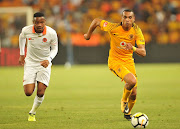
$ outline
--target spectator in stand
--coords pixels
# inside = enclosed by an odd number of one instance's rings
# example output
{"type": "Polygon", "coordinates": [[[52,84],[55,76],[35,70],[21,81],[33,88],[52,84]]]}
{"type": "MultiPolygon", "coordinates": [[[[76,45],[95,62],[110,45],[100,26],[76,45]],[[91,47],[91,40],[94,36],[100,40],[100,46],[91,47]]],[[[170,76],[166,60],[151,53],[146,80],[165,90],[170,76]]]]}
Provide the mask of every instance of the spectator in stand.
{"type": "MultiPolygon", "coordinates": [[[[121,19],[121,15],[123,9],[129,8],[135,11],[136,17],[136,21],[142,30],[147,44],[150,43],[155,43],[166,44],[171,43],[175,44],[176,43],[180,43],[179,33],[180,33],[180,0],[163,0],[159,1],[155,0],[115,0],[111,1],[107,0],[90,0],[92,1],[84,0],[71,0],[67,1],[61,0],[62,1],[56,0],[20,0],[13,0],[12,2],[8,1],[0,1],[0,7],[6,7],[7,5],[14,6],[24,6],[28,5],[32,7],[36,11],[40,11],[45,13],[47,17],[47,24],[53,28],[57,31],[59,37],[64,45],[67,43],[67,33],[64,32],[68,30],[74,37],[76,34],[81,35],[86,32],[87,28],[92,20],[97,17],[104,19],[106,19],[111,22],[119,22],[121,19]],[[67,22],[70,25],[67,29],[67,22]]],[[[1,15],[0,17],[1,23],[6,24],[2,26],[0,32],[2,40],[5,40],[2,45],[5,43],[7,44],[5,45],[10,47],[15,45],[12,44],[8,45],[8,40],[6,39],[11,39],[15,33],[10,35],[9,34],[5,34],[8,27],[11,24],[9,23],[17,25],[17,21],[20,26],[15,26],[15,28],[11,28],[14,32],[18,31],[18,28],[21,28],[26,25],[21,25],[22,20],[20,21],[15,18],[11,18],[11,16],[7,16],[1,15]]],[[[103,45],[109,42],[108,38],[103,39],[108,36],[108,34],[104,34],[97,29],[94,34],[99,35],[100,39],[99,45],[103,45]]],[[[84,40],[82,36],[80,41],[84,40]]],[[[13,41],[15,41],[16,38],[13,38],[13,41]]],[[[71,41],[74,43],[74,40],[71,41]]]]}

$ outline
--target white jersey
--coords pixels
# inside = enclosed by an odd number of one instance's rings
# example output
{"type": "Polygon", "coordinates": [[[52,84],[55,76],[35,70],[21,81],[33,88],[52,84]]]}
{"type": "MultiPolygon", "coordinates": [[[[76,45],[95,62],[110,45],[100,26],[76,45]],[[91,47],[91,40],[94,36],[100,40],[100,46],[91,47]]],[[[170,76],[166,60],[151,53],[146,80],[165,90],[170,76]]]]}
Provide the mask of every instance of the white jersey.
{"type": "Polygon", "coordinates": [[[25,48],[25,44],[27,40],[27,54],[25,60],[25,61],[27,65],[40,64],[41,61],[45,60],[49,60],[50,64],[51,62],[51,61],[56,55],[58,51],[58,40],[56,31],[50,27],[46,26],[45,27],[43,32],[41,33],[36,33],[33,25],[29,25],[31,26],[25,26],[22,30],[21,35],[20,33],[19,39],[20,55],[24,55],[25,54],[24,50],[25,48]]]}

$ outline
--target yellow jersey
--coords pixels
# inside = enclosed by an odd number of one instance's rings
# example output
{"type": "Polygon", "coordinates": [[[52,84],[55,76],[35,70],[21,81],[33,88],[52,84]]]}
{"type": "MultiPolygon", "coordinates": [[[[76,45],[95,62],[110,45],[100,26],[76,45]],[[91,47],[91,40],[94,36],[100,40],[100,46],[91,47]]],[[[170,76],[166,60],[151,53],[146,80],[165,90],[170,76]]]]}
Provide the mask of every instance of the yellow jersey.
{"type": "Polygon", "coordinates": [[[131,43],[134,47],[136,42],[137,45],[141,44],[145,44],[144,36],[143,35],[141,30],[137,25],[133,23],[133,27],[128,31],[125,31],[122,27],[121,23],[111,23],[107,21],[103,20],[102,20],[100,24],[101,30],[106,31],[109,33],[111,40],[110,45],[109,58],[109,62],[110,60],[114,60],[118,61],[120,60],[124,61],[131,60],[131,61],[135,59],[132,58],[133,52],[133,50],[126,50],[125,47],[127,43],[131,43]]]}

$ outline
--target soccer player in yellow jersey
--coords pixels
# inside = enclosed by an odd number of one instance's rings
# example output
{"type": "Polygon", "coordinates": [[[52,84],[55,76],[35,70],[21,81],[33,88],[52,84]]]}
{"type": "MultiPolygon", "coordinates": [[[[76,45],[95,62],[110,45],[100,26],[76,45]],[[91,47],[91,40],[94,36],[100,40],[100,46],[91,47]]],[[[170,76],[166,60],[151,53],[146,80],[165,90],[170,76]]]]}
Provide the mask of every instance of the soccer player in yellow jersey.
{"type": "Polygon", "coordinates": [[[121,101],[121,109],[124,114],[124,117],[128,120],[130,120],[132,115],[131,116],[131,111],[136,101],[137,89],[137,79],[133,56],[133,52],[134,52],[138,55],[143,57],[146,56],[145,41],[142,33],[140,28],[134,23],[135,21],[135,16],[133,11],[128,9],[127,9],[123,11],[121,23],[111,23],[107,21],[97,18],[93,20],[86,34],[84,34],[84,38],[87,40],[91,39],[90,38],[92,33],[96,28],[98,26],[102,29],[100,30],[106,31],[109,33],[111,40],[110,44],[110,48],[108,62],[109,69],[116,75],[126,82],[125,83],[123,94],[121,101]],[[137,46],[136,48],[135,46],[135,42],[137,46]]]}

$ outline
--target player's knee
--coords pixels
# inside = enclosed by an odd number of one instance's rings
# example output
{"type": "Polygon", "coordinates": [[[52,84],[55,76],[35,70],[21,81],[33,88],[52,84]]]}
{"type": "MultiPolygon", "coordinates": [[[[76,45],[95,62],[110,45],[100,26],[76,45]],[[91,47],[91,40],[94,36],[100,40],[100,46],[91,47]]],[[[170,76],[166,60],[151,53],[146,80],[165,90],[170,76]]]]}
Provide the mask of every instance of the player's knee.
{"type": "Polygon", "coordinates": [[[24,85],[24,92],[26,96],[31,96],[33,94],[35,85],[33,84],[28,84],[24,85]]]}
{"type": "Polygon", "coordinates": [[[38,98],[39,97],[43,97],[44,95],[44,93],[37,93],[38,98]]]}
{"type": "Polygon", "coordinates": [[[38,98],[39,97],[43,97],[44,95],[44,90],[38,90],[37,93],[38,98]]]}
{"type": "Polygon", "coordinates": [[[32,94],[32,92],[26,91],[25,92],[26,97],[27,96],[31,96],[32,94]]]}
{"type": "Polygon", "coordinates": [[[129,81],[129,86],[131,89],[136,85],[137,81],[135,78],[133,79],[131,79],[130,83],[129,81]]]}

